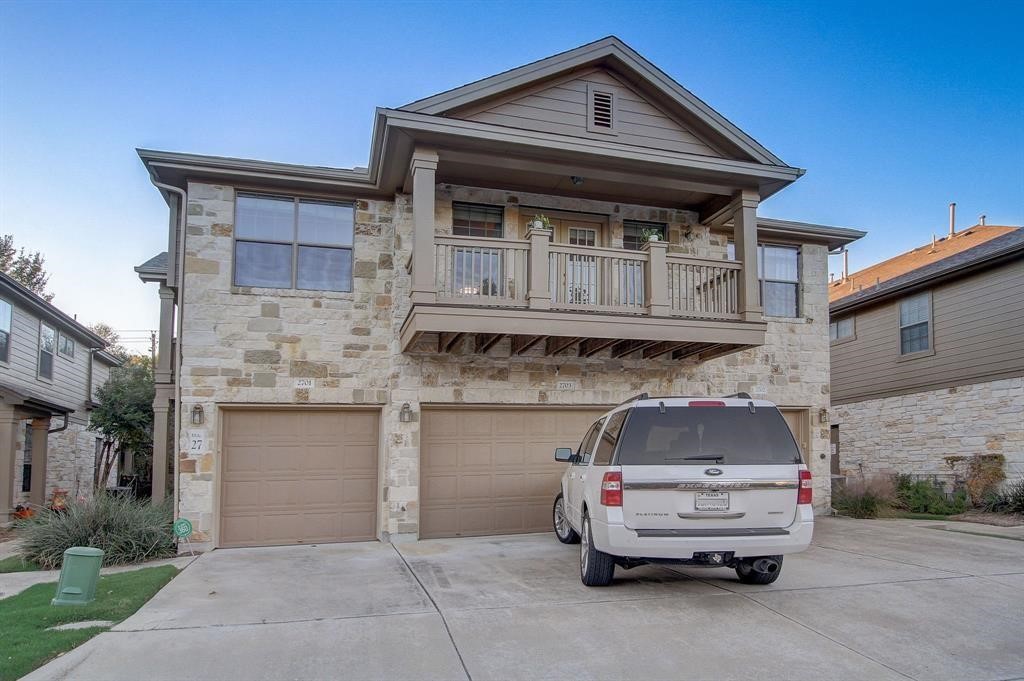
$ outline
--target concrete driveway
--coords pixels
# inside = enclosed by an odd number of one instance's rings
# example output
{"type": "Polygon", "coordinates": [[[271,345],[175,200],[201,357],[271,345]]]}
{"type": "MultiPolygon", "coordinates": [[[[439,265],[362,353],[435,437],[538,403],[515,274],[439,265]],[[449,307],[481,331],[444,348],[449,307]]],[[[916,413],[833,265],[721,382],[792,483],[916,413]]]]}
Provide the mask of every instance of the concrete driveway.
{"type": "Polygon", "coordinates": [[[376,543],[214,551],[196,561],[132,618],[33,674],[30,679],[485,679],[596,678],[703,679],[1010,679],[1024,676],[1024,541],[946,531],[926,522],[829,519],[820,519],[812,549],[786,560],[781,580],[769,587],[741,586],[731,571],[648,567],[618,572],[612,587],[591,590],[578,583],[576,547],[560,545],[549,535],[423,541],[397,546],[376,543]]]}

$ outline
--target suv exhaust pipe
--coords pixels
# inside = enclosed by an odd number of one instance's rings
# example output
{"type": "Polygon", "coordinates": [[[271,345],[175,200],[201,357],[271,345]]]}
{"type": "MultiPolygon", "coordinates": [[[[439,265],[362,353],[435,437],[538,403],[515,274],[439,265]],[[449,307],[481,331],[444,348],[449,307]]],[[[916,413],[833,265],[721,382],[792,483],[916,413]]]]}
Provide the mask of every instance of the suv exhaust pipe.
{"type": "Polygon", "coordinates": [[[754,561],[752,567],[757,572],[767,574],[773,574],[780,569],[780,565],[775,559],[769,558],[761,558],[754,561]]]}

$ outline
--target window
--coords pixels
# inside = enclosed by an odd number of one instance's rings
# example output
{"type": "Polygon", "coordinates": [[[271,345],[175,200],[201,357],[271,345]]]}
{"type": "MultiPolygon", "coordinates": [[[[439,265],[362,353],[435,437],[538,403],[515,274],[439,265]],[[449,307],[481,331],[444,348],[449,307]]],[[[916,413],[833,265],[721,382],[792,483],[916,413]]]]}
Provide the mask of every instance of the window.
{"type": "Polygon", "coordinates": [[[649,233],[652,231],[657,232],[661,241],[667,241],[667,232],[666,225],[662,223],[643,222],[627,220],[623,222],[623,248],[630,250],[640,250],[647,239],[644,235],[645,231],[649,233]]]}
{"type": "Polygon", "coordinates": [[[24,453],[22,469],[22,481],[21,492],[31,492],[32,451],[32,438],[33,430],[30,422],[25,426],[24,453]]]}
{"type": "MultiPolygon", "coordinates": [[[[764,244],[759,244],[757,250],[758,273],[760,282],[760,297],[765,316],[774,317],[799,317],[799,248],[795,247],[764,244]]],[[[728,258],[735,260],[735,245],[731,241],[728,245],[728,258]]]]}
{"type": "Polygon", "coordinates": [[[9,362],[12,318],[12,307],[7,301],[0,299],[0,361],[5,362],[9,362]]]}
{"type": "Polygon", "coordinates": [[[587,93],[588,97],[587,118],[587,128],[589,132],[596,132],[608,134],[616,134],[617,120],[617,107],[615,90],[592,83],[588,83],[587,93]]]}
{"type": "Polygon", "coordinates": [[[458,236],[497,238],[503,238],[503,208],[499,206],[493,206],[462,203],[453,203],[453,233],[458,236]]]}
{"type": "Polygon", "coordinates": [[[594,424],[585,436],[577,452],[578,459],[576,463],[580,465],[585,465],[589,464],[594,448],[595,443],[603,423],[603,418],[594,424]]]}
{"type": "Polygon", "coordinates": [[[568,228],[568,243],[571,245],[596,246],[597,230],[586,228],[568,228]]]}
{"type": "Polygon", "coordinates": [[[838,341],[848,339],[854,337],[854,318],[851,316],[830,323],[830,341],[838,341]]]}
{"type": "Polygon", "coordinates": [[[352,250],[354,226],[354,209],[352,205],[305,199],[239,194],[236,204],[234,284],[241,286],[351,292],[352,286],[352,250]]]}
{"type": "Polygon", "coordinates": [[[59,350],[59,354],[69,358],[73,358],[75,350],[75,341],[65,333],[61,332],[59,336],[59,342],[58,346],[59,350]]]}
{"type": "Polygon", "coordinates": [[[44,323],[40,323],[40,330],[39,354],[38,363],[38,376],[47,379],[52,379],[53,375],[53,368],[54,354],[56,347],[56,330],[44,323]]]}
{"type": "Polygon", "coordinates": [[[931,303],[930,293],[926,292],[908,298],[901,301],[899,306],[900,326],[900,355],[906,355],[929,350],[931,346],[930,339],[931,303]]]}
{"type": "Polygon", "coordinates": [[[594,465],[602,466],[611,464],[611,460],[624,422],[629,410],[622,410],[614,414],[609,418],[607,426],[602,434],[594,455],[594,465]]]}
{"type": "Polygon", "coordinates": [[[759,407],[753,412],[746,407],[668,407],[663,413],[658,407],[638,407],[633,409],[623,435],[623,443],[617,463],[624,465],[691,465],[704,467],[712,465],[792,464],[801,462],[800,452],[791,430],[778,409],[759,407]]]}

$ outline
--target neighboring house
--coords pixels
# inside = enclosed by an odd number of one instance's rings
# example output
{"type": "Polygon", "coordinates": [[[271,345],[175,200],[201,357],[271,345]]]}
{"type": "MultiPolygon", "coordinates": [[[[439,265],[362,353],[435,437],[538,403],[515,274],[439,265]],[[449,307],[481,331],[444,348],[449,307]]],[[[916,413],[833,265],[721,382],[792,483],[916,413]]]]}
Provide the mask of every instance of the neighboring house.
{"type": "Polygon", "coordinates": [[[816,508],[829,509],[827,410],[829,406],[827,253],[861,237],[864,232],[757,217],[758,204],[804,174],[786,164],[616,38],[609,38],[394,109],[377,109],[369,168],[347,170],[154,151],[139,154],[170,207],[168,251],[136,269],[143,280],[159,283],[161,303],[154,470],[163,470],[166,440],[174,453],[178,512],[194,524],[193,544],[224,546],[493,534],[547,530],[562,468],[551,456],[555,446],[575,446],[602,411],[632,395],[717,395],[744,391],[782,404],[816,480],[816,508]]]}
{"type": "Polygon", "coordinates": [[[0,272],[0,473],[0,522],[6,522],[15,506],[26,503],[45,505],[56,487],[66,490],[72,497],[91,496],[95,461],[99,438],[87,429],[96,389],[107,381],[111,367],[120,366],[120,361],[103,350],[107,343],[102,338],[8,276],[0,272]]]}
{"type": "Polygon", "coordinates": [[[963,475],[965,462],[945,457],[969,457],[976,454],[1003,454],[1006,474],[1012,478],[1024,477],[1024,228],[977,225],[868,268],[830,285],[832,366],[833,436],[838,452],[833,471],[847,476],[895,472],[933,476],[944,482],[963,475]]]}

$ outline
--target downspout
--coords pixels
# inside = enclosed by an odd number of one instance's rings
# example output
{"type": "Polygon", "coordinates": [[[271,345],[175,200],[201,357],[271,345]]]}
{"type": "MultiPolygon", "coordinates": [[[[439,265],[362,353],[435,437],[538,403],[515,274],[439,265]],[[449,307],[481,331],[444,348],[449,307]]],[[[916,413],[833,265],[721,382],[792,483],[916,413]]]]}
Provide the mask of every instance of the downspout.
{"type": "Polygon", "coordinates": [[[174,361],[174,386],[175,408],[173,424],[173,433],[174,451],[167,454],[173,458],[174,479],[173,484],[173,515],[176,520],[179,516],[179,466],[178,455],[179,429],[182,416],[181,391],[182,338],[181,334],[183,319],[184,258],[186,237],[187,193],[179,187],[159,182],[151,169],[150,172],[151,182],[158,189],[175,193],[179,196],[178,213],[178,248],[175,265],[177,270],[176,285],[176,312],[175,337],[172,344],[175,349],[174,361]]]}
{"type": "Polygon", "coordinates": [[[50,428],[47,430],[48,434],[57,433],[61,432],[67,429],[69,424],[69,414],[65,412],[63,415],[63,423],[60,427],[56,428],[50,428]]]}

